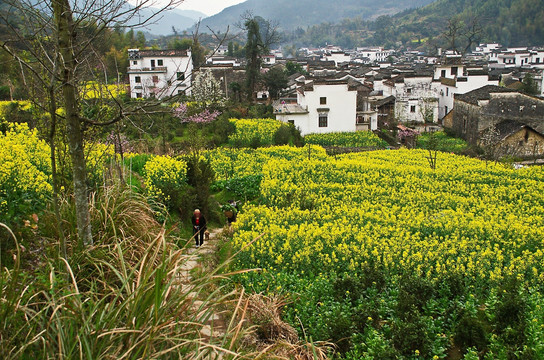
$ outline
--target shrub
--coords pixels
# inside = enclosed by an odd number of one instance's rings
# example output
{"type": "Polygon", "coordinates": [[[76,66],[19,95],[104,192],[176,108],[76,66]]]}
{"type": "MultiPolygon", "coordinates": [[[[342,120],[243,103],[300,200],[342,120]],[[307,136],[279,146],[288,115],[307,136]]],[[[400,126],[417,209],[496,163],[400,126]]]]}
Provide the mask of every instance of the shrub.
{"type": "Polygon", "coordinates": [[[415,354],[421,354],[424,358],[428,358],[432,343],[427,330],[427,326],[422,316],[417,316],[409,321],[401,320],[395,323],[392,329],[392,339],[394,347],[402,354],[406,356],[412,356],[415,354]]]}
{"type": "Polygon", "coordinates": [[[450,152],[458,154],[463,153],[467,148],[467,143],[462,139],[456,138],[448,135],[444,132],[440,131],[441,132],[428,133],[424,133],[420,135],[417,139],[416,147],[425,149],[436,150],[446,152],[450,152]]]}
{"type": "Polygon", "coordinates": [[[455,345],[459,346],[464,351],[465,351],[473,347],[481,351],[485,350],[487,347],[487,324],[475,316],[465,312],[457,323],[454,329],[454,339],[455,345]]]}
{"type": "Polygon", "coordinates": [[[412,316],[414,311],[421,311],[425,305],[434,295],[434,286],[430,281],[416,276],[405,276],[400,280],[397,310],[398,309],[400,318],[408,318],[412,316]]]}
{"type": "Polygon", "coordinates": [[[175,159],[169,156],[157,156],[147,162],[144,167],[144,182],[147,193],[151,198],[167,206],[168,208],[173,209],[179,206],[182,196],[186,189],[187,181],[187,164],[183,161],[175,159]]]}
{"type": "Polygon", "coordinates": [[[230,121],[226,116],[219,116],[216,120],[212,122],[208,129],[211,128],[214,136],[215,145],[224,144],[228,143],[230,136],[235,133],[236,129],[234,123],[230,121]]]}
{"type": "Polygon", "coordinates": [[[274,135],[274,144],[277,145],[288,145],[291,140],[291,130],[289,126],[288,125],[284,125],[282,124],[276,131],[274,135]]]}
{"type": "Polygon", "coordinates": [[[188,192],[188,197],[191,201],[182,203],[182,212],[189,213],[195,208],[201,209],[205,216],[211,215],[210,208],[210,189],[211,185],[214,180],[215,174],[208,160],[206,160],[195,155],[192,155],[184,158],[187,163],[187,179],[188,183],[191,187],[188,192]]]}
{"type": "Polygon", "coordinates": [[[260,193],[260,186],[262,179],[262,175],[258,174],[259,175],[249,175],[244,177],[236,178],[225,180],[218,181],[214,183],[213,187],[216,191],[225,189],[235,194],[237,198],[248,200],[254,199],[258,197],[260,193]]]}

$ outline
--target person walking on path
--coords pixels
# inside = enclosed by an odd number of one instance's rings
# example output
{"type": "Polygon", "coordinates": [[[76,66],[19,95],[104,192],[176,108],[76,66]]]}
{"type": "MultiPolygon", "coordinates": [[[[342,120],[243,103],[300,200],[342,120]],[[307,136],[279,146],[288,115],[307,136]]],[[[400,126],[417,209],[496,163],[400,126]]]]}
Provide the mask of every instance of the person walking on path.
{"type": "Polygon", "coordinates": [[[204,239],[204,234],[207,229],[206,224],[206,219],[201,213],[199,209],[195,209],[192,218],[193,232],[195,239],[197,248],[203,245],[204,239]]]}

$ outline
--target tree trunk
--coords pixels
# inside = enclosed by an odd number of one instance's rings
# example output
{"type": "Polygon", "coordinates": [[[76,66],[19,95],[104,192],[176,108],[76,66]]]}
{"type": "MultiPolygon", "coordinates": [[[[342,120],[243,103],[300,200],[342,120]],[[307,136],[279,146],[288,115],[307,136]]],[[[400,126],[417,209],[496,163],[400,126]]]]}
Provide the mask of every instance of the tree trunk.
{"type": "Polygon", "coordinates": [[[60,214],[59,197],[58,177],[56,165],[56,148],[55,143],[56,125],[57,121],[56,114],[57,108],[53,85],[49,90],[49,105],[51,120],[49,139],[50,143],[50,152],[52,175],[53,197],[53,207],[56,220],[59,231],[59,236],[60,246],[59,257],[61,256],[67,259],[66,241],[65,240],[64,231],[60,214]]]}
{"type": "Polygon", "coordinates": [[[92,236],[86,179],[86,170],[83,137],[81,129],[75,80],[75,67],[76,63],[73,51],[73,42],[75,34],[72,11],[68,0],[52,0],[55,24],[57,29],[58,42],[61,65],[62,88],[66,118],[66,123],[72,166],[75,204],[78,238],[78,245],[92,245],[92,236]]]}

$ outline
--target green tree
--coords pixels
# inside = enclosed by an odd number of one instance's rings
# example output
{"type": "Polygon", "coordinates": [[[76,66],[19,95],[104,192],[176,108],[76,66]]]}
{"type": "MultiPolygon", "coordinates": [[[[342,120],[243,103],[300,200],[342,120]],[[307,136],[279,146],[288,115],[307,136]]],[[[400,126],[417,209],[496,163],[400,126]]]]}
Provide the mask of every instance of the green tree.
{"type": "Polygon", "coordinates": [[[260,74],[260,70],[262,63],[261,55],[264,53],[264,45],[261,36],[258,22],[254,18],[246,20],[244,25],[247,32],[247,40],[245,48],[246,52],[246,61],[247,59],[246,73],[247,97],[250,101],[254,99],[256,86],[259,80],[260,74]]]}
{"type": "Polygon", "coordinates": [[[301,64],[297,63],[298,62],[287,61],[286,65],[285,66],[285,71],[288,76],[292,75],[296,73],[299,73],[304,75],[308,73],[304,70],[304,69],[301,64]]]}
{"type": "Polygon", "coordinates": [[[534,79],[533,75],[530,73],[526,73],[522,81],[523,86],[522,84],[521,90],[526,93],[530,95],[537,95],[538,93],[538,89],[536,81],[534,79]]]}
{"type": "Polygon", "coordinates": [[[169,41],[167,45],[169,49],[182,50],[187,50],[192,48],[193,44],[193,43],[192,39],[188,38],[183,38],[181,39],[177,38],[172,39],[174,40],[169,41]]]}
{"type": "Polygon", "coordinates": [[[271,68],[268,72],[264,74],[263,79],[266,86],[272,98],[277,99],[280,95],[281,90],[287,87],[288,80],[284,70],[281,67],[278,66],[271,68]]]}
{"type": "Polygon", "coordinates": [[[277,32],[277,26],[266,20],[261,17],[254,17],[249,14],[245,14],[244,28],[247,32],[247,39],[245,49],[245,54],[247,63],[246,68],[246,78],[247,98],[251,101],[255,99],[257,85],[260,79],[260,71],[262,63],[262,55],[268,54],[271,45],[279,41],[279,36],[277,32]]]}
{"type": "Polygon", "coordinates": [[[232,41],[231,40],[228,44],[227,56],[232,57],[234,56],[234,45],[232,41]]]}

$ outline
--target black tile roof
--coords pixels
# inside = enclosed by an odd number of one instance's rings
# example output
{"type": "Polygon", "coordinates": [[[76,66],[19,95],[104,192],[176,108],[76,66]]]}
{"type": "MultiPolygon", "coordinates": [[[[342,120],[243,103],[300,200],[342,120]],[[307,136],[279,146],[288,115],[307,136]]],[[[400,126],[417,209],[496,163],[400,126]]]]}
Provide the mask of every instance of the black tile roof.
{"type": "Polygon", "coordinates": [[[477,105],[479,100],[490,100],[491,96],[490,94],[495,93],[508,93],[517,92],[517,90],[497,86],[493,85],[488,85],[464,94],[455,94],[455,100],[457,100],[477,105]]]}

